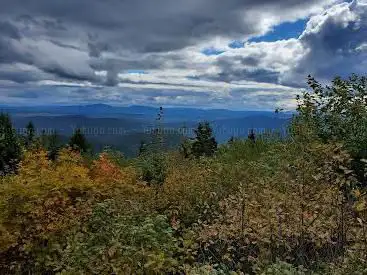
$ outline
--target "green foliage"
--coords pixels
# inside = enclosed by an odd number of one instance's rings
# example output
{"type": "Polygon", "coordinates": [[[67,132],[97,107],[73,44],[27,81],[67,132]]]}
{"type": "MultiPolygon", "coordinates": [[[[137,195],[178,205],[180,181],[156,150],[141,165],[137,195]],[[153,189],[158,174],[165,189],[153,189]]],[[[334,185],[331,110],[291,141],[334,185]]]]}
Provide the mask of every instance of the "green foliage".
{"type": "Polygon", "coordinates": [[[253,142],[257,141],[256,140],[256,136],[255,133],[253,129],[251,129],[250,133],[248,135],[248,139],[253,142]]]}
{"type": "Polygon", "coordinates": [[[173,257],[178,249],[176,240],[173,235],[173,231],[168,222],[166,217],[161,215],[144,217],[142,216],[128,216],[120,215],[118,210],[114,208],[113,201],[106,201],[96,205],[90,218],[81,230],[76,231],[68,237],[65,248],[59,250],[48,264],[62,274],[161,274],[159,273],[174,271],[177,266],[177,262],[173,257]]]}
{"type": "Polygon", "coordinates": [[[138,152],[138,156],[140,156],[146,154],[148,151],[147,144],[143,141],[141,141],[139,147],[138,152]]]}
{"type": "Polygon", "coordinates": [[[311,272],[310,272],[305,269],[301,266],[297,268],[290,264],[285,262],[279,261],[275,263],[274,263],[267,267],[262,271],[259,272],[259,274],[264,275],[304,275],[308,274],[311,275],[315,273],[311,272]]]}
{"type": "Polygon", "coordinates": [[[47,146],[48,156],[50,160],[56,160],[60,149],[61,149],[61,143],[59,139],[59,137],[56,131],[54,131],[49,137],[47,146]]]}
{"type": "Polygon", "coordinates": [[[73,149],[74,149],[82,153],[83,153],[87,152],[90,148],[90,146],[87,141],[86,138],[82,132],[81,129],[76,129],[76,130],[71,137],[69,142],[69,146],[73,149]]]}
{"type": "Polygon", "coordinates": [[[125,167],[129,166],[131,161],[126,158],[125,157],[121,152],[107,147],[102,152],[108,155],[108,158],[111,162],[119,167],[125,167]]]}
{"type": "Polygon", "coordinates": [[[188,266],[184,268],[184,270],[185,274],[190,275],[234,275],[241,274],[233,271],[231,271],[224,267],[207,265],[201,265],[199,266],[188,266]]]}
{"type": "Polygon", "coordinates": [[[21,158],[22,151],[19,140],[14,129],[13,129],[10,117],[6,114],[0,114],[0,175],[2,175],[15,172],[18,164],[21,158]]]}
{"type": "Polygon", "coordinates": [[[57,159],[59,152],[62,148],[62,143],[58,134],[55,130],[49,135],[47,135],[44,131],[39,138],[41,147],[48,151],[48,158],[53,161],[57,159]]]}
{"type": "Polygon", "coordinates": [[[34,124],[33,124],[31,120],[27,125],[26,128],[25,145],[28,148],[30,148],[33,144],[35,140],[36,135],[35,130],[34,124]]]}
{"type": "Polygon", "coordinates": [[[362,180],[363,174],[359,160],[367,157],[367,77],[353,75],[348,79],[343,79],[336,77],[333,81],[331,86],[323,86],[309,75],[308,83],[313,92],[305,91],[301,97],[298,97],[299,105],[297,110],[299,114],[294,121],[293,130],[299,133],[300,128],[304,130],[308,131],[309,138],[319,138],[325,142],[335,141],[342,142],[355,160],[356,171],[362,180]]]}
{"type": "Polygon", "coordinates": [[[246,162],[255,160],[259,158],[262,153],[266,152],[276,144],[277,144],[277,141],[264,139],[258,139],[255,144],[250,140],[235,140],[230,143],[222,145],[219,147],[217,155],[216,155],[220,162],[225,164],[234,163],[241,160],[246,162]]]}
{"type": "Polygon", "coordinates": [[[166,158],[164,154],[155,153],[151,153],[149,154],[144,155],[140,158],[139,165],[141,172],[142,180],[146,182],[150,185],[160,186],[164,183],[167,173],[167,167],[166,158]]]}
{"type": "Polygon", "coordinates": [[[362,275],[367,274],[367,254],[366,256],[367,251],[365,250],[355,251],[357,250],[348,250],[346,254],[335,262],[328,265],[326,264],[320,266],[320,274],[341,275],[347,274],[356,275],[362,275]]]}
{"type": "Polygon", "coordinates": [[[191,157],[193,153],[192,154],[193,141],[187,138],[185,138],[181,143],[179,149],[180,154],[185,158],[189,158],[191,157]]]}
{"type": "Polygon", "coordinates": [[[214,137],[213,136],[213,132],[208,122],[203,122],[205,123],[199,123],[198,127],[195,131],[196,136],[195,140],[192,145],[192,151],[193,155],[197,157],[204,156],[211,156],[216,152],[217,148],[217,143],[214,137]]]}

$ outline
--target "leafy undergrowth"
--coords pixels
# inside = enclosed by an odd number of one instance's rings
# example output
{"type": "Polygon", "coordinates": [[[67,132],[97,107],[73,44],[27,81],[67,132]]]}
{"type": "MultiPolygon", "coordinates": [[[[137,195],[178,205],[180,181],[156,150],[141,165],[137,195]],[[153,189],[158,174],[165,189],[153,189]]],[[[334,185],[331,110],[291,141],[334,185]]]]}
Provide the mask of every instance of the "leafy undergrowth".
{"type": "Polygon", "coordinates": [[[340,144],[302,143],[297,141],[271,142],[260,142],[236,141],[221,148],[215,157],[198,159],[183,159],[179,154],[170,153],[160,156],[165,158],[165,175],[163,184],[147,184],[140,165],[117,165],[108,154],[104,153],[92,163],[88,163],[78,154],[69,150],[62,151],[56,163],[49,161],[43,150],[27,152],[17,175],[3,176],[0,188],[0,241],[1,245],[0,264],[5,273],[60,274],[231,274],[366,274],[366,224],[367,218],[365,190],[360,186],[350,170],[351,160],[340,144]]]}

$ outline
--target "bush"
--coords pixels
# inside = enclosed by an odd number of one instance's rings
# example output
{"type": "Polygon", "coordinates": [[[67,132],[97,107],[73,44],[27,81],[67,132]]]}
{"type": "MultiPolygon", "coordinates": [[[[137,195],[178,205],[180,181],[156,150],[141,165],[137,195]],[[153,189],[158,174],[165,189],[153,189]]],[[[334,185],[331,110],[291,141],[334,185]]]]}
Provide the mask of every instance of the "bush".
{"type": "Polygon", "coordinates": [[[299,104],[298,109],[298,116],[294,119],[293,128],[299,135],[301,129],[308,131],[312,138],[318,137],[324,142],[328,142],[332,141],[341,142],[350,153],[355,160],[354,166],[355,170],[361,181],[365,181],[363,166],[360,162],[360,159],[367,158],[367,106],[366,102],[367,90],[367,77],[353,75],[348,79],[344,79],[337,77],[332,81],[332,86],[323,86],[309,75],[308,83],[313,92],[305,91],[301,97],[298,97],[299,104]]]}
{"type": "Polygon", "coordinates": [[[216,221],[209,224],[204,224],[199,231],[203,257],[210,259],[209,264],[225,263],[232,270],[238,267],[242,270],[251,264],[246,257],[253,258],[254,263],[272,261],[276,258],[289,261],[295,264],[314,268],[319,261],[331,261],[337,256],[342,254],[347,245],[362,239],[365,226],[358,226],[352,205],[346,201],[343,186],[352,186],[356,181],[347,169],[350,165],[350,157],[337,145],[327,145],[290,143],[279,145],[255,162],[249,165],[238,180],[240,187],[237,193],[221,201],[216,221]]]}
{"type": "Polygon", "coordinates": [[[67,238],[67,243],[64,249],[60,249],[47,264],[56,271],[69,274],[83,274],[86,272],[89,274],[156,274],[174,271],[178,264],[174,256],[178,249],[176,240],[173,236],[173,231],[168,222],[166,217],[161,215],[153,216],[129,216],[121,215],[115,207],[113,201],[107,201],[97,204],[90,218],[82,228],[77,230],[67,238]]]}
{"type": "Polygon", "coordinates": [[[165,155],[164,155],[160,153],[150,153],[152,154],[145,155],[140,158],[139,164],[138,164],[141,170],[141,176],[142,180],[148,183],[148,185],[161,186],[164,182],[166,177],[167,171],[167,166],[166,159],[165,155]]]}
{"type": "Polygon", "coordinates": [[[308,274],[311,275],[315,273],[308,271],[301,266],[299,267],[295,267],[292,265],[288,263],[280,261],[277,261],[277,262],[270,265],[263,270],[259,272],[259,274],[264,275],[304,275],[308,274]]]}
{"type": "Polygon", "coordinates": [[[46,151],[34,151],[26,152],[17,175],[11,175],[1,178],[0,191],[0,267],[5,270],[17,270],[25,273],[34,263],[34,257],[37,249],[47,246],[48,241],[55,236],[63,235],[65,231],[86,220],[91,213],[93,204],[104,199],[120,195],[122,200],[126,196],[131,198],[135,194],[143,196],[144,190],[134,185],[136,177],[129,169],[119,170],[102,157],[96,162],[91,170],[85,164],[83,159],[79,153],[65,149],[61,151],[56,162],[51,162],[48,158],[46,151]],[[100,173],[95,172],[97,167],[100,173]]]}

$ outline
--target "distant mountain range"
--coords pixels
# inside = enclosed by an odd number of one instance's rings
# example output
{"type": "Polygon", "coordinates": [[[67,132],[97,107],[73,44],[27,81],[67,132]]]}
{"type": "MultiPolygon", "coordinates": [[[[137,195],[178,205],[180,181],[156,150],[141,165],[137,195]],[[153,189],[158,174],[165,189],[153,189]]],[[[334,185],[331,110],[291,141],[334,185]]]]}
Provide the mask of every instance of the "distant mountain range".
{"type": "MultiPolygon", "coordinates": [[[[56,130],[65,140],[77,128],[82,128],[97,152],[107,145],[119,150],[130,156],[135,154],[141,141],[151,139],[151,132],[158,125],[156,120],[159,109],[154,107],[140,106],[118,107],[102,104],[92,105],[50,106],[36,106],[32,107],[26,106],[0,106],[0,112],[10,113],[16,130],[21,131],[29,121],[33,122],[40,134],[44,129],[47,133],[56,130]]],[[[161,124],[165,131],[167,139],[171,139],[167,144],[171,147],[177,146],[184,135],[192,136],[194,129],[200,121],[209,121],[220,144],[226,141],[231,137],[247,137],[249,131],[254,128],[256,133],[268,130],[284,129],[288,125],[293,113],[289,112],[279,113],[263,111],[236,111],[220,109],[170,108],[164,108],[161,124]]]]}

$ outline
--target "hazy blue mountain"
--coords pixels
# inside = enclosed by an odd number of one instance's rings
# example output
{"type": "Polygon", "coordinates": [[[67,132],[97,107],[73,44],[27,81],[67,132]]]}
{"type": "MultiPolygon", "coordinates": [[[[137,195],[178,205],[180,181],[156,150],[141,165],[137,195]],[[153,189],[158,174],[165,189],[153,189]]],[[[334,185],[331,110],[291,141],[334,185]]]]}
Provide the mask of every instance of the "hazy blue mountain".
{"type": "MultiPolygon", "coordinates": [[[[49,133],[55,130],[66,140],[76,128],[81,128],[96,151],[101,151],[106,145],[122,151],[129,156],[136,154],[141,140],[150,141],[152,136],[151,131],[158,126],[156,119],[159,109],[154,107],[140,106],[117,107],[103,104],[96,104],[92,105],[68,106],[41,106],[27,107],[1,106],[0,111],[10,113],[15,127],[21,133],[29,121],[33,122],[39,134],[44,130],[49,133]]],[[[266,130],[271,131],[278,129],[285,129],[289,123],[292,113],[283,113],[277,114],[273,112],[259,111],[235,111],[219,109],[171,108],[164,108],[164,115],[161,123],[167,136],[166,140],[170,147],[178,145],[183,136],[193,136],[198,123],[202,121],[210,122],[217,140],[221,143],[225,142],[232,137],[246,138],[252,128],[259,134],[266,130]]]]}
{"type": "Polygon", "coordinates": [[[142,121],[129,118],[97,118],[78,115],[60,115],[24,116],[18,114],[12,115],[13,124],[16,128],[21,130],[30,121],[32,121],[36,127],[38,131],[46,130],[47,131],[54,129],[61,134],[65,135],[69,135],[77,128],[84,128],[84,130],[89,135],[94,135],[114,134],[124,132],[142,132],[144,129],[144,125],[142,121]]]}
{"type": "MultiPolygon", "coordinates": [[[[0,107],[0,111],[8,112],[12,114],[16,114],[25,116],[31,114],[54,115],[77,115],[93,117],[116,117],[133,118],[147,120],[154,120],[158,112],[158,108],[146,106],[137,106],[117,107],[104,104],[94,104],[92,105],[57,106],[42,106],[22,107],[4,106],[0,107]]],[[[165,120],[170,121],[194,121],[218,119],[235,118],[245,117],[257,115],[274,117],[278,115],[273,112],[263,111],[236,111],[221,109],[208,109],[186,108],[164,108],[165,120]]],[[[291,116],[291,113],[284,113],[283,116],[291,116]]]]}

